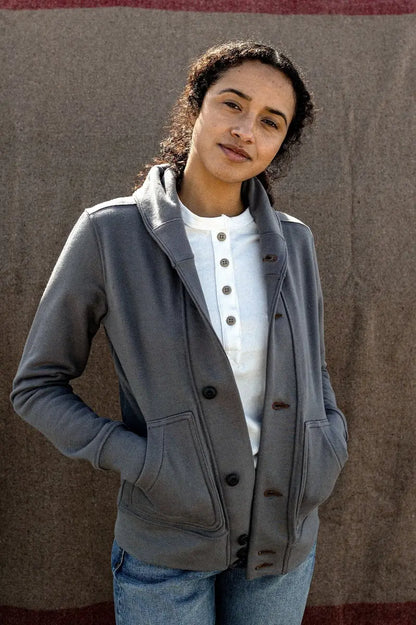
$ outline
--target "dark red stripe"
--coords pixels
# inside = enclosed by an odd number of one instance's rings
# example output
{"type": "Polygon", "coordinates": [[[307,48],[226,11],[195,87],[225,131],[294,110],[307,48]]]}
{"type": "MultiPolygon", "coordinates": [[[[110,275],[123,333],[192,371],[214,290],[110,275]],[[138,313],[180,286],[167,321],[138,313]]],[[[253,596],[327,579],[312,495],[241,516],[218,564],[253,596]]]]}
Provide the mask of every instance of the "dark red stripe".
{"type": "Polygon", "coordinates": [[[340,606],[308,606],[306,610],[302,625],[416,625],[416,602],[408,602],[406,603],[367,603],[347,604],[340,606]]]}
{"type": "Polygon", "coordinates": [[[30,610],[19,608],[4,606],[0,606],[0,623],[3,625],[114,625],[114,612],[112,603],[101,603],[96,605],[79,608],[56,610],[30,610]]]}
{"type": "MultiPolygon", "coordinates": [[[[301,625],[416,625],[416,602],[407,603],[370,603],[348,604],[341,606],[308,606],[301,625]]],[[[56,610],[28,610],[19,608],[0,606],[0,622],[5,625],[114,625],[113,607],[112,603],[102,603],[97,605],[74,609],[56,610]]]]}
{"type": "Polygon", "coordinates": [[[22,9],[84,8],[111,7],[120,6],[177,11],[214,12],[238,12],[280,14],[332,14],[355,15],[391,15],[416,13],[416,0],[0,0],[0,8],[17,10],[22,9]]]}

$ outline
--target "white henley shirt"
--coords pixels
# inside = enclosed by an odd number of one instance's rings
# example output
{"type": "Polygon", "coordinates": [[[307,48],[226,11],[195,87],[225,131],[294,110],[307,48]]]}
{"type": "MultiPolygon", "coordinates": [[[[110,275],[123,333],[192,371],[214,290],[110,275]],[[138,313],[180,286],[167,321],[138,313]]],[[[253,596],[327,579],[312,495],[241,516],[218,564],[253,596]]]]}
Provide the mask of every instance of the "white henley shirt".
{"type": "Polygon", "coordinates": [[[248,208],[238,216],[230,217],[223,215],[214,218],[197,216],[181,203],[181,210],[187,236],[194,255],[196,267],[213,327],[227,355],[232,368],[243,407],[255,463],[260,441],[261,421],[264,398],[268,326],[266,291],[264,282],[258,230],[248,208]]]}

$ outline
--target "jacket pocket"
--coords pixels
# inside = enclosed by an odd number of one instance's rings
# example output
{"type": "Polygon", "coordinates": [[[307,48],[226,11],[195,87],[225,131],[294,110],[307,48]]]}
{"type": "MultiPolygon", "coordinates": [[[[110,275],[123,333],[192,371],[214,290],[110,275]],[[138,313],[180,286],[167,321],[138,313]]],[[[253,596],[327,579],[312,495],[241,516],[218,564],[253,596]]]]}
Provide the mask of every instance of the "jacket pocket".
{"type": "Polygon", "coordinates": [[[123,489],[129,500],[128,506],[132,512],[153,522],[173,524],[186,528],[217,530],[222,524],[222,509],[205,448],[192,412],[188,412],[167,417],[148,423],[147,443],[145,461],[140,475],[134,486],[123,489]]]}
{"type": "Polygon", "coordinates": [[[305,517],[326,500],[332,492],[338,477],[348,457],[346,439],[327,419],[305,422],[301,484],[296,509],[297,527],[301,524],[305,517]]]}

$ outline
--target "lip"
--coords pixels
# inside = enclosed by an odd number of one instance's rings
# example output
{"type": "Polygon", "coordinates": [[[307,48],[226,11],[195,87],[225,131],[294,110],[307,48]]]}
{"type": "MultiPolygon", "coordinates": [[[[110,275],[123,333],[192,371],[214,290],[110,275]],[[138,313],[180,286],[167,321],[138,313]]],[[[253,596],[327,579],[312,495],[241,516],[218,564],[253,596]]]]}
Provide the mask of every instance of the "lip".
{"type": "Polygon", "coordinates": [[[222,150],[229,160],[236,162],[243,162],[251,159],[248,153],[241,149],[236,146],[228,144],[219,144],[219,146],[222,150]]]}

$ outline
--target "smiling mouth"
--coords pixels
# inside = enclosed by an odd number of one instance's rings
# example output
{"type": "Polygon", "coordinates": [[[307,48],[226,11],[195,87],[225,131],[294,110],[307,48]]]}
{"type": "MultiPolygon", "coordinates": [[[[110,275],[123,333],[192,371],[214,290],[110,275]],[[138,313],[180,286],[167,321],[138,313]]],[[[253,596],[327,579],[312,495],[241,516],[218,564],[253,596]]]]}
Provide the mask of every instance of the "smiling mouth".
{"type": "Polygon", "coordinates": [[[226,144],[219,144],[219,146],[228,159],[235,162],[244,162],[251,159],[247,152],[235,146],[226,144]]]}

